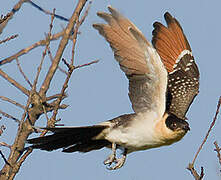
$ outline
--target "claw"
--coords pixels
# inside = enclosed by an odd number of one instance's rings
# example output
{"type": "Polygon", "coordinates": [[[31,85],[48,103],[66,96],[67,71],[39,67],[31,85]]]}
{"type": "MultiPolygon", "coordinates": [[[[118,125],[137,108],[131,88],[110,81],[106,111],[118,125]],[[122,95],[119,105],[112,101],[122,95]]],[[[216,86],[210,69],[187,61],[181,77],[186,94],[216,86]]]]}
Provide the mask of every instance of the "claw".
{"type": "Polygon", "coordinates": [[[126,159],[126,155],[124,155],[120,158],[114,160],[116,161],[114,161],[115,165],[111,167],[106,167],[110,170],[115,170],[121,168],[124,164],[126,159]]]}
{"type": "Polygon", "coordinates": [[[104,162],[105,165],[109,165],[110,166],[116,159],[116,144],[114,143],[112,143],[112,153],[104,162]]]}
{"type": "Polygon", "coordinates": [[[127,149],[123,148],[122,157],[120,158],[116,158],[116,144],[114,143],[112,143],[112,153],[104,162],[105,165],[109,165],[107,167],[108,170],[115,170],[120,168],[124,165],[126,158],[127,153],[127,149]],[[112,166],[110,165],[115,164],[112,166]]]}
{"type": "Polygon", "coordinates": [[[114,161],[115,163],[116,157],[115,156],[117,155],[112,153],[104,162],[105,165],[111,165],[114,161]]]}

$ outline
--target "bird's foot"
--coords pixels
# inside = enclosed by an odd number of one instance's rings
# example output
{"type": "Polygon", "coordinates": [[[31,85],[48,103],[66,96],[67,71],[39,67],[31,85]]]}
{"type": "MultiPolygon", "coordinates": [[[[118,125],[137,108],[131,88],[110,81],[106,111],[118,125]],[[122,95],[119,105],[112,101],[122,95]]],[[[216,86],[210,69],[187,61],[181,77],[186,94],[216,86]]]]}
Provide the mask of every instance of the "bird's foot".
{"type": "Polygon", "coordinates": [[[116,161],[116,155],[117,154],[113,153],[109,156],[108,157],[104,162],[105,165],[109,165],[109,166],[114,162],[116,161]]]}
{"type": "Polygon", "coordinates": [[[112,143],[112,153],[104,162],[105,165],[109,165],[110,166],[116,159],[116,144],[114,143],[112,143]]]}
{"type": "Polygon", "coordinates": [[[116,145],[114,142],[112,145],[112,153],[104,162],[105,165],[109,165],[107,167],[108,170],[115,170],[120,168],[124,165],[126,158],[127,153],[127,149],[125,148],[123,148],[122,156],[121,158],[117,158],[116,155],[116,145]]]}
{"type": "Polygon", "coordinates": [[[121,168],[124,164],[126,159],[126,155],[121,156],[123,157],[117,159],[115,158],[113,162],[111,164],[114,162],[114,165],[112,166],[107,167],[108,170],[115,170],[121,168]]]}

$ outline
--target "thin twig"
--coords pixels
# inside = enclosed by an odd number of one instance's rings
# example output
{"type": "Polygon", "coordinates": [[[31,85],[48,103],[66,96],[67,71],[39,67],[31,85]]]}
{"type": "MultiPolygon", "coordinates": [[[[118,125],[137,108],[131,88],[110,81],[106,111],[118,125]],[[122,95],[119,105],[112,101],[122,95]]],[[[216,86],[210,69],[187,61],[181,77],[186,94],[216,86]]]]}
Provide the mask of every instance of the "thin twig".
{"type": "MultiPolygon", "coordinates": [[[[45,13],[45,14],[52,15],[53,13],[51,13],[51,12],[44,9],[38,5],[31,1],[28,2],[32,5],[32,6],[45,13]]],[[[57,18],[68,22],[70,20],[62,16],[55,14],[54,13],[54,18],[55,16],[57,18]]]]}
{"type": "Polygon", "coordinates": [[[215,124],[217,117],[218,116],[221,103],[221,97],[220,95],[219,100],[217,106],[216,112],[212,122],[206,135],[196,154],[191,164],[190,162],[187,168],[191,173],[195,179],[196,180],[202,180],[204,175],[204,171],[203,167],[201,167],[201,171],[200,176],[194,168],[194,164],[196,160],[197,156],[198,158],[199,153],[203,147],[203,146],[207,140],[208,137],[211,131],[215,124]]]}
{"type": "Polygon", "coordinates": [[[2,100],[10,103],[19,107],[23,109],[26,107],[17,102],[11,99],[4,96],[0,96],[0,100],[1,98],[2,100]]]}
{"type": "Polygon", "coordinates": [[[0,130],[0,137],[2,135],[6,128],[5,125],[1,125],[0,130]]]}
{"type": "Polygon", "coordinates": [[[73,66],[74,62],[75,47],[78,33],[79,27],[82,25],[86,18],[89,12],[91,5],[92,1],[90,1],[88,6],[84,14],[80,20],[80,22],[78,18],[77,21],[77,22],[73,32],[73,36],[71,37],[73,37],[72,42],[73,43],[72,48],[72,55],[71,62],[71,66],[73,66]]]}
{"type": "MultiPolygon", "coordinates": [[[[15,171],[17,171],[18,172],[21,166],[28,156],[32,153],[33,149],[32,148],[28,148],[27,150],[15,165],[14,167],[15,171]]],[[[12,177],[13,180],[16,174],[13,174],[12,177]]]]}
{"type": "Polygon", "coordinates": [[[76,66],[73,68],[77,69],[80,68],[91,65],[92,64],[100,62],[98,61],[100,60],[95,60],[93,61],[92,61],[88,63],[81,65],[76,66]]]}
{"type": "Polygon", "coordinates": [[[20,123],[20,120],[14,117],[13,116],[6,113],[0,110],[0,114],[1,114],[5,117],[13,120],[17,123],[20,123]]]}
{"type": "MultiPolygon", "coordinates": [[[[51,32],[53,27],[53,23],[55,15],[55,10],[54,8],[53,13],[51,16],[51,20],[50,29],[48,35],[49,38],[51,36],[51,32]]],[[[53,59],[52,54],[50,50],[50,46],[47,46],[47,51],[50,59],[52,63],[53,61],[53,59]]],[[[58,68],[59,70],[67,75],[67,72],[60,67],[58,65],[58,68]]]]}
{"type": "Polygon", "coordinates": [[[13,35],[5,39],[0,41],[0,44],[4,43],[11,40],[16,38],[17,36],[18,38],[18,34],[14,35],[13,35]]]}
{"type": "Polygon", "coordinates": [[[215,150],[213,150],[217,152],[217,156],[219,161],[220,167],[221,165],[221,152],[220,154],[221,149],[218,145],[218,144],[215,140],[214,144],[215,146],[215,150]]]}
{"type": "Polygon", "coordinates": [[[193,176],[195,180],[202,180],[204,176],[204,171],[203,167],[201,167],[201,171],[200,175],[199,175],[192,164],[190,163],[188,167],[187,168],[191,173],[193,176]]]}
{"type": "Polygon", "coordinates": [[[19,69],[19,70],[23,77],[29,85],[31,88],[32,86],[32,85],[28,78],[23,71],[21,67],[20,63],[18,59],[18,56],[16,59],[17,65],[19,69]]]}
{"type": "Polygon", "coordinates": [[[197,152],[192,162],[193,166],[198,155],[206,141],[212,129],[215,124],[217,117],[218,116],[221,103],[221,96],[220,96],[217,107],[215,115],[212,122],[206,135],[204,139],[197,152]]]}
{"type": "Polygon", "coordinates": [[[0,76],[1,76],[15,87],[21,91],[23,93],[28,96],[30,92],[28,91],[30,90],[28,90],[16,81],[9,76],[3,71],[0,69],[0,76]]]}
{"type": "Polygon", "coordinates": [[[12,19],[14,14],[19,11],[21,7],[23,4],[24,3],[28,1],[29,0],[19,0],[19,2],[15,4],[13,8],[10,13],[7,14],[6,19],[0,23],[0,34],[1,34],[3,30],[7,25],[9,21],[10,20],[12,19]]]}
{"type": "Polygon", "coordinates": [[[0,142],[0,146],[3,146],[8,148],[11,149],[11,145],[8,144],[4,142],[0,142]]]}
{"type": "Polygon", "coordinates": [[[86,0],[80,0],[77,5],[74,12],[71,17],[66,29],[65,28],[63,36],[59,44],[59,46],[53,61],[49,69],[48,70],[47,74],[39,92],[40,96],[46,95],[46,93],[48,90],[50,86],[52,79],[53,78],[56,71],[59,63],[61,59],[63,53],[69,40],[72,30],[75,25],[80,14],[83,8],[86,3],[86,0]]]}
{"type": "MultiPolygon", "coordinates": [[[[49,46],[48,48],[48,54],[51,61],[52,63],[53,61],[53,57],[49,46]]],[[[63,69],[59,66],[58,65],[58,69],[63,73],[67,75],[69,74],[63,69]]]]}
{"type": "MultiPolygon", "coordinates": [[[[46,46],[42,54],[42,56],[40,64],[37,69],[37,73],[35,78],[33,86],[34,86],[33,90],[36,91],[36,87],[40,73],[42,68],[43,62],[45,58],[47,50],[50,44],[50,41],[51,33],[53,25],[54,15],[52,15],[51,18],[51,22],[49,28],[49,32],[47,36],[46,37],[46,46]]],[[[55,10],[55,8],[53,11],[54,14],[55,10]]]]}
{"type": "Polygon", "coordinates": [[[88,15],[89,11],[91,7],[92,1],[89,1],[89,4],[86,10],[85,11],[85,12],[81,19],[79,23],[79,25],[82,25],[88,15]]]}
{"type": "MultiPolygon", "coordinates": [[[[51,96],[50,96],[46,98],[46,101],[50,101],[51,100],[56,99],[62,95],[60,94],[56,94],[51,96]]],[[[65,95],[64,93],[63,99],[67,97],[66,93],[65,95]]]]}
{"type": "Polygon", "coordinates": [[[52,118],[50,119],[55,120],[56,118],[56,117],[58,110],[60,104],[62,100],[62,96],[63,97],[68,86],[68,83],[74,69],[74,67],[68,64],[64,58],[61,60],[67,65],[69,70],[68,72],[68,76],[66,78],[60,94],[62,95],[56,100],[58,101],[53,112],[52,118]]]}
{"type": "MultiPolygon", "coordinates": [[[[25,141],[31,133],[33,130],[31,127],[37,120],[42,113],[43,115],[42,103],[41,105],[41,100],[45,98],[46,100],[46,94],[50,86],[51,81],[54,76],[54,74],[56,71],[64,50],[70,38],[71,31],[75,25],[77,17],[79,17],[82,10],[86,3],[86,0],[79,0],[73,14],[72,15],[66,29],[63,32],[63,36],[60,42],[58,49],[44,81],[41,87],[39,94],[38,93],[33,91],[33,88],[31,92],[30,90],[29,96],[23,117],[27,117],[26,121],[22,122],[18,130],[17,135],[13,144],[11,150],[8,160],[8,161],[12,166],[11,168],[7,165],[4,166],[1,172],[1,178],[8,179],[13,179],[18,172],[22,164],[28,156],[30,154],[31,150],[26,152],[23,154],[22,153],[24,149],[24,145],[25,141]],[[30,103],[33,105],[29,108],[30,103]]],[[[45,45],[48,43],[46,39],[45,41],[45,45]]],[[[50,108],[45,105],[45,109],[50,108]]],[[[60,107],[59,103],[55,103],[60,107]]],[[[57,102],[56,99],[55,102],[57,102]]],[[[23,53],[25,52],[24,50],[23,53]]]]}
{"type": "Polygon", "coordinates": [[[10,13],[6,14],[5,16],[1,15],[0,20],[0,24],[7,20],[10,16],[10,13]]]}
{"type": "MultiPolygon", "coordinates": [[[[35,43],[30,46],[27,47],[23,49],[11,56],[0,61],[0,66],[4,64],[10,63],[11,62],[18,57],[22,56],[22,55],[26,54],[37,47],[41,46],[45,46],[47,44],[47,40],[43,39],[44,40],[41,40],[35,43]]],[[[64,33],[64,30],[60,32],[55,34],[50,37],[50,41],[59,39],[64,33]]]]}
{"type": "MultiPolygon", "coordinates": [[[[44,51],[43,52],[41,62],[38,68],[37,74],[34,82],[34,91],[36,91],[36,87],[39,76],[42,68],[43,62],[45,58],[47,51],[50,46],[50,40],[51,32],[53,27],[53,23],[54,19],[55,9],[53,9],[53,14],[51,16],[51,22],[49,26],[49,31],[46,39],[48,39],[48,43],[47,43],[44,51]]],[[[43,107],[43,111],[45,116],[47,120],[48,122],[49,120],[45,106],[43,102],[42,103],[43,107]]]]}
{"type": "Polygon", "coordinates": [[[25,153],[19,160],[17,164],[17,166],[19,166],[20,168],[21,165],[25,160],[28,156],[33,150],[32,148],[29,148],[25,153]]]}
{"type": "Polygon", "coordinates": [[[5,157],[1,150],[0,149],[0,154],[4,161],[7,165],[12,166],[10,164],[5,157]]]}

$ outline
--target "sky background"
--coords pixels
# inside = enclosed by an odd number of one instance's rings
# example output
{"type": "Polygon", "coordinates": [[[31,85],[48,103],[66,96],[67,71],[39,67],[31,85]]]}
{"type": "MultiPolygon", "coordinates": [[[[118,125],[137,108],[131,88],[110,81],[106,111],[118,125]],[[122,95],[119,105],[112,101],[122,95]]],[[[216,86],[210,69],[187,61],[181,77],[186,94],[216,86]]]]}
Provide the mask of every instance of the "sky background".
{"type": "MultiPolygon", "coordinates": [[[[111,119],[119,115],[133,112],[127,95],[128,91],[128,82],[115,61],[110,47],[100,35],[92,27],[92,23],[104,22],[96,16],[96,11],[107,11],[107,6],[111,5],[116,8],[125,16],[132,20],[148,39],[151,40],[154,21],[159,21],[164,23],[163,14],[168,11],[179,20],[190,43],[195,59],[200,71],[200,92],[189,110],[187,115],[191,130],[181,141],[173,145],[129,154],[124,167],[116,171],[108,171],[103,164],[103,160],[112,152],[108,149],[104,149],[84,154],[80,153],[66,154],[59,151],[48,152],[36,150],[30,155],[21,168],[15,179],[22,179],[43,180],[76,179],[111,180],[115,179],[128,180],[139,180],[182,179],[194,179],[186,168],[193,158],[207,131],[214,116],[218,99],[221,94],[221,82],[220,78],[221,62],[220,54],[221,31],[220,12],[221,0],[190,0],[182,1],[172,0],[134,1],[101,0],[93,1],[91,9],[85,22],[80,28],[81,33],[78,39],[75,60],[75,65],[83,64],[99,58],[99,63],[75,71],[71,79],[68,90],[68,98],[63,102],[70,106],[64,111],[59,111],[58,118],[62,119],[61,123],[70,126],[90,125],[111,119]]],[[[0,45],[0,60],[12,55],[21,49],[29,46],[39,40],[44,38],[49,29],[50,17],[36,9],[29,4],[25,4],[9,23],[0,37],[1,40],[13,34],[19,34],[19,38],[0,45]]],[[[205,170],[205,180],[216,180],[221,179],[220,170],[213,143],[216,139],[221,147],[221,122],[219,118],[206,143],[195,163],[195,167],[198,171],[202,165],[205,170]]],[[[19,58],[22,68],[32,82],[37,70],[44,48],[40,47],[19,58]]],[[[66,0],[65,2],[60,0],[46,1],[33,1],[45,9],[52,11],[56,7],[56,13],[69,18],[72,13],[77,1],[66,0]]],[[[26,99],[24,95],[7,83],[4,79],[0,78],[0,96],[7,96],[25,105],[26,99]]],[[[0,125],[6,125],[7,129],[0,138],[1,142],[13,143],[17,130],[17,124],[11,120],[3,117],[0,125]]],[[[3,70],[13,77],[27,88],[29,88],[19,72],[15,62],[0,67],[3,70]]],[[[55,75],[49,95],[60,92],[65,76],[59,70],[55,75]]],[[[0,101],[0,109],[20,119],[23,111],[13,105],[0,101]]],[[[5,14],[10,11],[13,6],[17,1],[9,1],[3,0],[0,7],[0,14],[5,14]]],[[[60,32],[67,23],[55,18],[53,33],[60,32]]],[[[71,59],[71,42],[62,56],[66,59],[71,59]]],[[[43,80],[50,61],[47,57],[44,64],[45,68],[39,78],[43,80]]],[[[45,126],[46,120],[43,115],[35,125],[45,126]]],[[[58,42],[51,42],[51,48],[54,55],[58,46],[58,42]]],[[[4,147],[0,147],[1,151],[8,157],[9,150],[4,147]]],[[[0,168],[5,164],[0,158],[0,168]]],[[[34,133],[31,137],[38,136],[34,133]]]]}

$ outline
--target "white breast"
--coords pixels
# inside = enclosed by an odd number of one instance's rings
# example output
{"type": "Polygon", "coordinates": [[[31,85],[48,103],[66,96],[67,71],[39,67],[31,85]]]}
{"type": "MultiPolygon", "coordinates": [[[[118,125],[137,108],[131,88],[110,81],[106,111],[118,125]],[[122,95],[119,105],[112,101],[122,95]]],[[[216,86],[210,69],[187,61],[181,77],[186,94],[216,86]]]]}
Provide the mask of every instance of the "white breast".
{"type": "Polygon", "coordinates": [[[155,128],[156,124],[158,121],[157,119],[159,118],[156,112],[144,112],[146,113],[141,113],[137,114],[137,115],[128,126],[129,127],[123,127],[121,126],[110,129],[109,133],[106,135],[106,139],[110,141],[111,142],[115,142],[115,143],[127,148],[130,152],[139,150],[143,150],[159,146],[162,144],[161,140],[156,136],[155,132],[155,128]]]}

